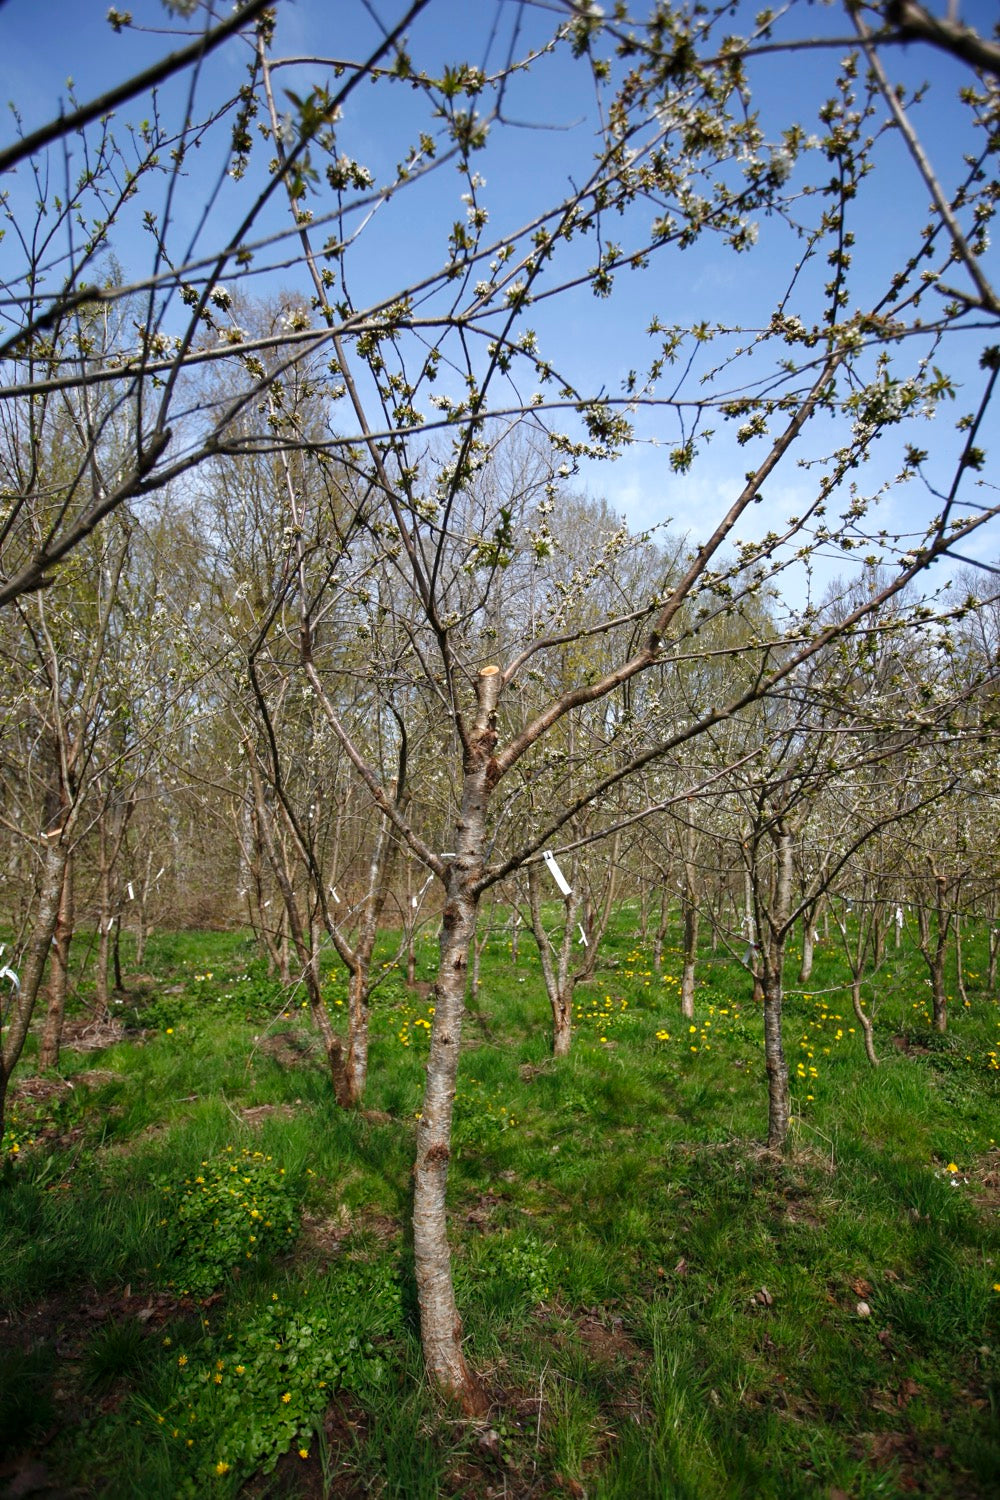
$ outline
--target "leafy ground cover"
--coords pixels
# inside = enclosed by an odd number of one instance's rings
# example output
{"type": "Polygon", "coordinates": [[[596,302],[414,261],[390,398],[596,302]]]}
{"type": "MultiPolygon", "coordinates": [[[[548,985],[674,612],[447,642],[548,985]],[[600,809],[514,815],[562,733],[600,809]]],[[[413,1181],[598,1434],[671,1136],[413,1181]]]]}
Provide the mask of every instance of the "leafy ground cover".
{"type": "MultiPolygon", "coordinates": [[[[821,942],[809,986],[788,996],[786,1035],[795,1091],[792,1153],[779,1160],[762,1149],[766,1105],[760,1017],[740,967],[705,949],[693,1023],[681,1021],[676,950],[657,972],[626,908],[605,941],[595,981],[579,988],[573,1055],[554,1061],[538,961],[524,940],[515,965],[506,931],[490,936],[465,1032],[450,1193],[457,1282],[469,1353],[494,1399],[487,1424],[463,1422],[429,1393],[421,1372],[408,1231],[410,1167],[432,1008],[433,942],[422,944],[417,989],[389,970],[375,1009],[369,1096],[358,1113],[338,1111],[301,996],[270,979],[240,934],[160,936],[103,1030],[89,1026],[84,976],[59,1077],[21,1069],[4,1139],[0,1215],[0,1479],[14,1493],[129,1496],[647,1496],[992,1496],[1000,1482],[1000,1108],[1000,1006],[980,981],[986,963],[975,934],[965,934],[966,973],[944,1037],[930,1030],[925,972],[908,946],[892,950],[867,990],[882,1064],[868,1065],[835,941],[821,942]]],[[[325,974],[331,1009],[347,994],[342,974],[325,974]]]]}

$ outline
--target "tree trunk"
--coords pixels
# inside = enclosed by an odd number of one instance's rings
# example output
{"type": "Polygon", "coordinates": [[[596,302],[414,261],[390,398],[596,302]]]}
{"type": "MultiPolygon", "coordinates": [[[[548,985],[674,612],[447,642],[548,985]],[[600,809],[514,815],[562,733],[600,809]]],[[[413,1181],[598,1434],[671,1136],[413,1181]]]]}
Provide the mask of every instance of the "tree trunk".
{"type": "Polygon", "coordinates": [[[954,921],[955,939],[955,950],[956,978],[958,993],[965,1007],[969,1005],[963,969],[963,954],[961,924],[961,916],[957,914],[954,921]]]}
{"type": "Polygon", "coordinates": [[[989,938],[987,978],[987,989],[991,994],[995,990],[997,978],[998,954],[1000,954],[1000,929],[991,926],[989,933],[989,938]]]}
{"type": "Polygon", "coordinates": [[[495,713],[501,682],[498,668],[484,668],[476,681],[478,708],[474,724],[470,727],[465,755],[461,810],[457,825],[456,856],[448,863],[437,983],[423,1106],[417,1130],[413,1217],[415,1270],[425,1364],[432,1379],[469,1414],[483,1415],[488,1407],[484,1391],[465,1360],[461,1346],[462,1325],[455,1302],[446,1216],[446,1189],[470,946],[473,942],[484,853],[492,751],[496,744],[495,713]]]}
{"type": "Polygon", "coordinates": [[[790,1104],[788,1064],[783,1045],[782,1022],[783,1000],[783,943],[766,943],[763,963],[763,1001],[765,1061],[768,1084],[768,1147],[773,1150],[783,1151],[786,1147],[789,1124],[790,1104]]]}
{"type": "MultiPolygon", "coordinates": [[[[120,994],[124,990],[121,960],[121,916],[119,912],[114,919],[114,939],[112,952],[114,983],[115,990],[120,994]]],[[[145,924],[143,920],[143,929],[145,924]]]]}
{"type": "Polygon", "coordinates": [[[813,966],[816,931],[812,924],[811,916],[807,913],[803,918],[802,945],[802,955],[798,978],[798,984],[808,983],[811,977],[813,966]]]}
{"type": "MultiPolygon", "coordinates": [[[[886,910],[884,904],[880,902],[876,906],[873,918],[872,930],[873,936],[873,963],[876,968],[880,967],[884,959],[886,934],[886,910]]],[[[897,930],[897,947],[898,945],[898,928],[897,930]]]]}
{"type": "Polygon", "coordinates": [[[779,820],[771,832],[776,854],[776,867],[772,908],[766,921],[761,923],[760,942],[761,948],[764,1016],[765,1059],[768,1084],[768,1147],[782,1152],[787,1144],[790,1110],[789,1075],[782,1034],[784,953],[791,896],[793,853],[791,834],[779,820]]]}
{"type": "Polygon", "coordinates": [[[665,876],[660,895],[659,915],[653,942],[653,968],[655,973],[660,974],[662,970],[662,957],[664,944],[669,924],[670,914],[669,887],[665,876]]]}
{"type": "Polygon", "coordinates": [[[879,1067],[879,1060],[875,1052],[873,1038],[873,1024],[864,1007],[861,995],[861,979],[859,974],[855,974],[852,983],[852,1005],[854,1013],[862,1029],[863,1039],[867,1058],[873,1067],[879,1067]]]}
{"type": "Polygon", "coordinates": [[[111,861],[109,855],[106,821],[108,814],[104,808],[99,821],[98,836],[98,915],[97,949],[95,973],[95,997],[94,1020],[103,1023],[107,1018],[110,1006],[109,969],[111,929],[113,921],[111,909],[111,861]]]}
{"type": "Polygon", "coordinates": [[[63,873],[61,892],[51,951],[46,1019],[39,1051],[39,1066],[42,1070],[58,1068],[65,1014],[70,950],[74,927],[74,886],[73,857],[71,853],[66,856],[63,873]]]}
{"type": "MultiPolygon", "coordinates": [[[[147,923],[145,904],[143,902],[135,937],[135,965],[137,969],[142,969],[145,959],[146,944],[151,930],[147,923]]],[[[117,965],[117,958],[119,946],[121,926],[120,914],[117,920],[116,947],[116,985],[120,986],[121,982],[117,965]]]]}
{"type": "MultiPolygon", "coordinates": [[[[353,949],[333,923],[330,934],[339,955],[348,967],[350,974],[348,1005],[348,1032],[347,1043],[338,1060],[339,1080],[336,1085],[338,1101],[352,1107],[360,1103],[366,1089],[369,1049],[371,966],[381,917],[386,901],[399,848],[388,820],[381,818],[379,824],[369,869],[368,888],[359,929],[353,949]]],[[[404,795],[397,788],[397,806],[404,795]]]]}
{"type": "Polygon", "coordinates": [[[798,979],[798,984],[807,984],[811,978],[814,962],[815,946],[818,936],[818,924],[821,913],[826,903],[820,896],[813,905],[802,916],[802,955],[798,979]]]}
{"type": "Polygon", "coordinates": [[[279,920],[277,951],[278,951],[278,970],[280,982],[287,989],[292,985],[291,955],[288,926],[284,912],[279,920]]]}
{"type": "Polygon", "coordinates": [[[608,869],[599,911],[590,908],[584,924],[587,941],[583,963],[576,976],[576,982],[587,981],[593,978],[601,945],[609,922],[618,882],[618,859],[620,844],[620,833],[616,832],[612,840],[608,869]]]}
{"type": "Polygon", "coordinates": [[[937,946],[931,967],[932,989],[932,1012],[934,1029],[940,1033],[945,1033],[947,1029],[947,1001],[945,975],[945,947],[943,943],[937,946]]]}
{"type": "Polygon", "coordinates": [[[539,866],[533,863],[528,872],[529,904],[533,932],[537,944],[544,981],[551,1008],[553,1056],[568,1057],[571,1048],[573,1008],[573,993],[576,976],[570,975],[570,965],[574,925],[579,904],[574,873],[570,893],[564,899],[565,916],[560,949],[554,963],[552,949],[543,924],[539,866]]]}
{"type": "Polygon", "coordinates": [[[413,864],[409,860],[406,865],[405,916],[406,960],[406,984],[411,989],[416,985],[416,939],[419,899],[415,894],[413,888],[413,864]]]}
{"type": "Polygon", "coordinates": [[[681,1005],[682,1015],[689,1020],[694,1017],[694,999],[699,921],[699,913],[697,903],[686,899],[684,910],[684,956],[681,991],[681,1005]]]}
{"type": "MultiPolygon", "coordinates": [[[[270,809],[265,799],[262,782],[252,746],[247,741],[247,761],[250,768],[256,805],[256,820],[262,843],[283,898],[284,914],[290,927],[306,990],[312,1016],[322,1040],[335,1096],[341,1107],[350,1107],[357,1102],[344,1066],[342,1042],[333,1027],[320,988],[316,935],[312,923],[307,934],[291,880],[275,838],[270,809]]],[[[288,938],[283,932],[282,943],[287,962],[288,938]]]]}
{"type": "Polygon", "coordinates": [[[45,853],[39,902],[31,936],[26,951],[20,979],[20,987],[12,998],[8,1013],[8,1020],[0,1049],[0,1135],[4,1130],[5,1102],[11,1074],[20,1057],[29,1028],[57,923],[64,882],[64,870],[69,845],[59,840],[51,842],[45,853]]]}
{"type": "Polygon", "coordinates": [[[742,922],[746,932],[747,946],[744,964],[753,979],[752,1004],[762,1004],[765,997],[757,935],[757,923],[755,913],[753,886],[753,878],[749,863],[744,866],[744,912],[742,922]]]}
{"type": "Polygon", "coordinates": [[[699,923],[697,868],[695,863],[696,843],[696,831],[693,824],[687,823],[684,828],[683,855],[684,876],[682,894],[683,938],[683,960],[681,994],[681,1010],[684,1017],[690,1021],[694,1015],[694,999],[699,923]]]}
{"type": "Polygon", "coordinates": [[[957,893],[958,881],[952,881],[932,867],[935,890],[933,913],[934,917],[934,934],[932,939],[929,913],[922,902],[918,907],[918,945],[930,973],[932,992],[932,1022],[934,1029],[941,1033],[947,1031],[947,1001],[945,975],[945,965],[947,946],[953,916],[952,903],[957,893]]]}

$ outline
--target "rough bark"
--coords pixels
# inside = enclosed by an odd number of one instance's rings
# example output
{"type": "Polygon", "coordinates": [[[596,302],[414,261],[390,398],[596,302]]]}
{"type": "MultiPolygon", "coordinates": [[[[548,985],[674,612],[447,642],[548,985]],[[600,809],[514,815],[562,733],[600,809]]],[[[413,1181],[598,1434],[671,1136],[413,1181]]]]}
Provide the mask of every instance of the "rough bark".
{"type": "Polygon", "coordinates": [[[447,866],[440,943],[440,958],[424,1098],[417,1133],[413,1217],[415,1266],[424,1357],[430,1378],[470,1414],[483,1414],[487,1407],[485,1394],[465,1359],[461,1346],[462,1327],[455,1301],[447,1230],[446,1195],[452,1123],[470,951],[474,936],[485,845],[486,815],[491,786],[491,761],[496,742],[495,713],[501,684],[498,668],[484,668],[477,680],[477,713],[468,733],[464,760],[461,808],[456,830],[455,856],[447,866]]]}

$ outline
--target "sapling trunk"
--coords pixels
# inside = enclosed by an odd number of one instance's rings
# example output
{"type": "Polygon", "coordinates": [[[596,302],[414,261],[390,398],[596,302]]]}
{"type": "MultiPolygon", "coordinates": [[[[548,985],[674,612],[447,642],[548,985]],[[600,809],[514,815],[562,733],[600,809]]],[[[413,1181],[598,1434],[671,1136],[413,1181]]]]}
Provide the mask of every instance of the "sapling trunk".
{"type": "Polygon", "coordinates": [[[859,974],[855,974],[852,983],[852,1005],[854,1013],[861,1027],[866,1056],[873,1067],[879,1067],[879,1060],[875,1051],[873,1037],[873,1022],[864,1007],[861,994],[862,981],[859,974]]]}

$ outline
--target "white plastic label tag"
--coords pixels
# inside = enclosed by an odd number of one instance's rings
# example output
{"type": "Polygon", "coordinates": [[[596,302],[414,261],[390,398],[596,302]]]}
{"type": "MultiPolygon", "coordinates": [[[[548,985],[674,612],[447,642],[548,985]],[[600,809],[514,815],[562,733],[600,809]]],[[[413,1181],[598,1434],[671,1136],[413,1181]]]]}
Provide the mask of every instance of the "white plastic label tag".
{"type": "Polygon", "coordinates": [[[549,849],[543,852],[543,858],[556,884],[563,895],[568,897],[571,893],[571,888],[553,854],[549,849]]]}

